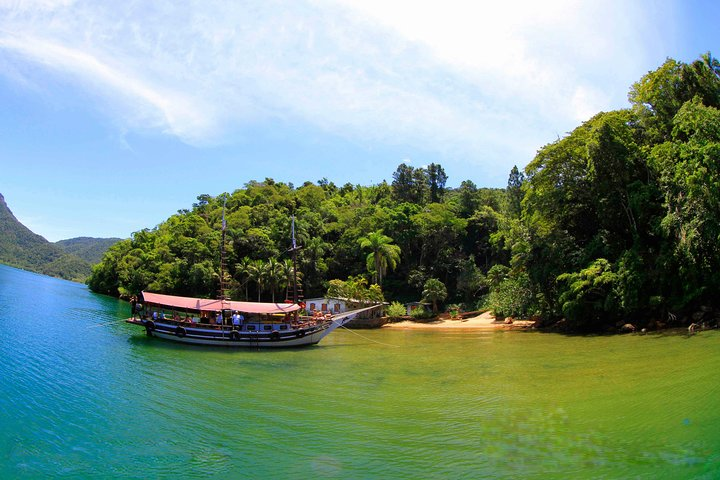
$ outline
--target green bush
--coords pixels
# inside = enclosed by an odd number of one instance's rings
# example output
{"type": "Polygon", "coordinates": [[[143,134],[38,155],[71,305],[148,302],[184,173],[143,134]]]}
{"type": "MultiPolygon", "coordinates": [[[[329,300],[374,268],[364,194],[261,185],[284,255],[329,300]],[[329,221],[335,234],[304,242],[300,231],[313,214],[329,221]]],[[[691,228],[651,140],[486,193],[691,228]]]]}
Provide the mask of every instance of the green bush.
{"type": "Polygon", "coordinates": [[[533,313],[534,307],[534,299],[529,278],[526,274],[521,274],[514,277],[511,276],[503,280],[494,288],[492,288],[490,293],[487,298],[486,306],[492,310],[494,315],[499,316],[526,317],[533,313]]]}
{"type": "Polygon", "coordinates": [[[405,306],[395,300],[386,310],[386,316],[393,318],[398,318],[406,315],[406,310],[405,306]]]}
{"type": "Polygon", "coordinates": [[[412,318],[416,320],[428,319],[434,317],[434,314],[430,311],[426,309],[422,306],[418,306],[416,309],[412,310],[411,315],[412,318]]]}
{"type": "Polygon", "coordinates": [[[454,319],[459,318],[460,315],[462,311],[462,309],[461,305],[457,304],[452,304],[447,306],[447,311],[450,315],[450,317],[454,319]]]}

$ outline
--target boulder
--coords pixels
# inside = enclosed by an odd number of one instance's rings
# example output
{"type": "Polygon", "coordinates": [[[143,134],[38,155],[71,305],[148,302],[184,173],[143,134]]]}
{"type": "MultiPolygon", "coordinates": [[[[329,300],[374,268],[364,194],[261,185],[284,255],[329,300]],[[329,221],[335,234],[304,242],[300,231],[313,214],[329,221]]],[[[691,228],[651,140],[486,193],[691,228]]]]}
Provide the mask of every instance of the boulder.
{"type": "Polygon", "coordinates": [[[620,327],[620,332],[623,333],[631,333],[636,331],[636,327],[628,322],[620,327]]]}

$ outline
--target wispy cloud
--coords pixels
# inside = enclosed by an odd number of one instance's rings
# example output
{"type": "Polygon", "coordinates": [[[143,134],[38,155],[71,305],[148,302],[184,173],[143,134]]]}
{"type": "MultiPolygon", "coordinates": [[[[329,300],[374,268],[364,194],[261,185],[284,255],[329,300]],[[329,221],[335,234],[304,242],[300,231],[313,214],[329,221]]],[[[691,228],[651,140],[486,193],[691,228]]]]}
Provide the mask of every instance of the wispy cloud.
{"type": "Polygon", "coordinates": [[[109,8],[93,1],[0,2],[0,61],[16,66],[15,79],[25,62],[31,62],[87,88],[104,100],[100,104],[123,128],[159,130],[194,145],[229,142],[246,126],[273,121],[308,124],[338,136],[456,154],[468,159],[498,161],[502,156],[530,156],[550,130],[562,130],[600,110],[615,107],[628,88],[628,82],[638,77],[633,68],[647,60],[646,41],[653,41],[652,30],[640,17],[633,2],[504,2],[490,7],[482,2],[392,2],[371,0],[274,2],[187,1],[183,2],[131,2],[109,8]]]}

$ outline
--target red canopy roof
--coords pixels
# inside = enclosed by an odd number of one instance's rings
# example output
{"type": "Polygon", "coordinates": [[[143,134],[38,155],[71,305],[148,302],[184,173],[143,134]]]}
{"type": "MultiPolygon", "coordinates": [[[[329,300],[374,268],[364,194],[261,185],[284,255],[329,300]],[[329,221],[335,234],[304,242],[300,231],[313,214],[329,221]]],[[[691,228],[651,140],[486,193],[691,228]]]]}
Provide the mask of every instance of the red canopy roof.
{"type": "Polygon", "coordinates": [[[206,311],[235,310],[246,313],[251,313],[268,314],[293,312],[300,309],[300,305],[284,303],[283,304],[275,303],[245,302],[213,299],[206,299],[176,296],[145,292],[141,292],[145,303],[160,305],[177,309],[189,310],[206,311]]]}

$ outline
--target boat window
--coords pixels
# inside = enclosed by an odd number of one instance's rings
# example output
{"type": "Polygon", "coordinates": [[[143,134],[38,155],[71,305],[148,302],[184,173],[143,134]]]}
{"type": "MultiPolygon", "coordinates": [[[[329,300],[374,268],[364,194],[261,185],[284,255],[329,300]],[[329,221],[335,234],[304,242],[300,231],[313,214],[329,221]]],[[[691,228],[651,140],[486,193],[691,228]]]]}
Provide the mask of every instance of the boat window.
{"type": "Polygon", "coordinates": [[[265,325],[264,324],[263,329],[266,331],[272,330],[272,325],[265,325]]]}
{"type": "Polygon", "coordinates": [[[250,331],[255,331],[256,328],[255,325],[247,325],[247,330],[250,331]]]}
{"type": "Polygon", "coordinates": [[[286,330],[288,329],[288,325],[284,324],[283,324],[279,326],[279,329],[282,330],[286,330]]]}

